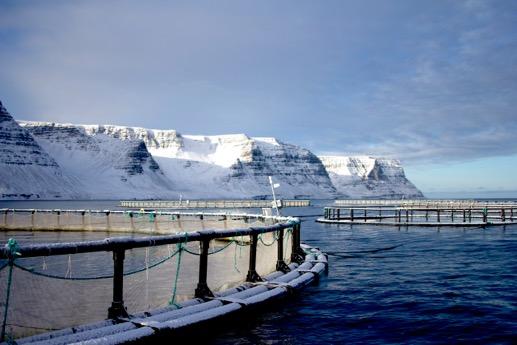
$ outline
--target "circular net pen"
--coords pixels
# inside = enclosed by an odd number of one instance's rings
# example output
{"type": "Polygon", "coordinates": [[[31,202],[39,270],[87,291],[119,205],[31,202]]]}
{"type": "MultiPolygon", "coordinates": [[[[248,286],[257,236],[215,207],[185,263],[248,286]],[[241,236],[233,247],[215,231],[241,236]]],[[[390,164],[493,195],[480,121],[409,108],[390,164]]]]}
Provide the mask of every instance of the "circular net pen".
{"type": "Polygon", "coordinates": [[[181,308],[195,299],[209,299],[244,282],[257,283],[270,273],[290,271],[289,265],[303,260],[305,254],[300,244],[300,223],[298,219],[244,214],[60,210],[12,210],[3,210],[0,235],[5,247],[0,252],[0,309],[2,320],[2,340],[16,339],[93,323],[107,319],[122,319],[135,315],[150,315],[158,310],[181,308]]]}

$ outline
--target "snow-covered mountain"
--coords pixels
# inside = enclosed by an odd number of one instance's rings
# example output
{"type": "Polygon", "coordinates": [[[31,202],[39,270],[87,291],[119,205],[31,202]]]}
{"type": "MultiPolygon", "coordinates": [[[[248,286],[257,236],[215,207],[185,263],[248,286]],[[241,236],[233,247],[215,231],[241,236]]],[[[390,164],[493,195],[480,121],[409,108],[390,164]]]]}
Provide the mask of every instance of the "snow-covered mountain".
{"type": "Polygon", "coordinates": [[[63,174],[59,165],[34,139],[30,133],[16,122],[0,102],[0,199],[20,199],[29,198],[33,199],[44,198],[48,199],[63,198],[75,198],[81,196],[74,190],[74,180],[63,174]]]}
{"type": "Polygon", "coordinates": [[[106,199],[131,198],[166,198],[171,196],[171,192],[174,188],[174,184],[165,176],[156,162],[148,151],[145,144],[142,140],[127,138],[123,140],[98,131],[99,126],[81,126],[41,122],[20,122],[21,127],[27,130],[35,139],[41,147],[53,157],[65,175],[74,178],[75,182],[74,188],[83,198],[106,199]]]}
{"type": "Polygon", "coordinates": [[[337,191],[338,197],[361,198],[422,198],[423,194],[406,178],[403,168],[398,160],[390,159],[377,158],[365,156],[319,156],[321,160],[328,172],[333,184],[337,191]]]}
{"type": "Polygon", "coordinates": [[[275,138],[249,137],[243,134],[208,136],[183,135],[173,130],[158,130],[108,125],[82,125],[15,121],[0,104],[0,199],[38,198],[43,199],[65,198],[76,199],[164,198],[177,199],[181,195],[186,198],[259,198],[272,196],[268,176],[273,176],[274,181],[281,186],[275,190],[279,198],[387,197],[421,197],[421,193],[406,179],[400,163],[396,161],[362,157],[318,157],[306,149],[279,141],[275,138]]]}
{"type": "Polygon", "coordinates": [[[233,198],[270,196],[269,176],[274,176],[275,181],[280,183],[278,195],[285,198],[304,197],[330,198],[336,193],[327,173],[319,159],[309,151],[295,146],[279,142],[272,138],[251,138],[243,134],[214,136],[198,136],[182,135],[173,130],[161,130],[105,125],[79,125],[36,122],[20,122],[21,126],[29,131],[43,148],[51,154],[66,173],[76,177],[90,186],[96,186],[92,193],[104,199],[112,195],[125,198],[128,193],[135,197],[161,197],[178,198],[180,194],[190,198],[233,198]]]}

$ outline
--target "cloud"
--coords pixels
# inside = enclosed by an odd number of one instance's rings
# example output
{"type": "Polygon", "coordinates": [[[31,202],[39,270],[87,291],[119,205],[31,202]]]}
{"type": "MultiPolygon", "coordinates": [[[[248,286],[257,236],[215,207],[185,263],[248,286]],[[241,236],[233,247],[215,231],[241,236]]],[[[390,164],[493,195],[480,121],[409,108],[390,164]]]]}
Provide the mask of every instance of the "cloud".
{"type": "Polygon", "coordinates": [[[210,134],[243,132],[258,136],[276,136],[285,141],[305,146],[319,153],[361,153],[397,157],[406,162],[456,161],[517,153],[517,66],[516,3],[505,1],[430,2],[416,4],[412,1],[383,2],[365,1],[315,3],[300,1],[248,3],[229,1],[199,3],[158,1],[151,4],[134,1],[51,1],[44,4],[37,2],[3,2],[0,9],[0,95],[7,106],[17,118],[88,123],[111,123],[160,128],[173,128],[182,132],[210,134]]]}

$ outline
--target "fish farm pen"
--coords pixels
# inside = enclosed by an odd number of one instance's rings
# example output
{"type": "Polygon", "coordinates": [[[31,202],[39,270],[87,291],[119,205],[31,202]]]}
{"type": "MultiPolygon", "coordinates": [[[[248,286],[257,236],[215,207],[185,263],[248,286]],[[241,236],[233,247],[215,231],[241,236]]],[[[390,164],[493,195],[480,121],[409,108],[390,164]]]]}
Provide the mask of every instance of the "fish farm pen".
{"type": "Polygon", "coordinates": [[[429,199],[354,199],[343,199],[341,200],[335,200],[334,203],[337,206],[349,206],[372,207],[378,206],[385,207],[383,206],[410,207],[442,207],[457,208],[480,207],[515,206],[517,209],[517,203],[513,201],[490,201],[468,200],[429,199]]]}
{"type": "Polygon", "coordinates": [[[2,320],[1,342],[24,344],[66,344],[70,343],[115,344],[164,340],[171,336],[235,316],[250,313],[260,306],[287,296],[318,279],[328,268],[327,258],[320,250],[301,243],[301,223],[298,218],[242,214],[90,210],[53,210],[1,209],[0,230],[7,243],[0,251],[0,308],[2,320]],[[98,236],[94,239],[68,241],[70,236],[98,236]]]}
{"type": "Polygon", "coordinates": [[[310,200],[277,200],[275,205],[274,201],[270,200],[180,200],[143,200],[139,201],[135,200],[132,201],[121,201],[119,206],[129,208],[150,208],[155,209],[159,208],[174,209],[183,208],[187,209],[202,208],[265,208],[276,207],[280,208],[285,207],[306,207],[310,206],[310,200]]]}
{"type": "Polygon", "coordinates": [[[341,206],[324,208],[324,218],[318,218],[316,222],[327,223],[382,225],[427,226],[471,226],[504,225],[517,223],[517,203],[482,203],[478,202],[468,203],[461,201],[420,201],[398,205],[387,203],[385,206],[373,203],[366,206],[341,206]]]}

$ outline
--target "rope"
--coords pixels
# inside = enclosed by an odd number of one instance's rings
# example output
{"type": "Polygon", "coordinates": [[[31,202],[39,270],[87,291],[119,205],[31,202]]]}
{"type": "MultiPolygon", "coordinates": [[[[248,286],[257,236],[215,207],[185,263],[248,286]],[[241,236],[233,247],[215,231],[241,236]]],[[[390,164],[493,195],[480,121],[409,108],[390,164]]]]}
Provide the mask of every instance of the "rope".
{"type": "Polygon", "coordinates": [[[283,257],[285,258],[287,254],[288,246],[289,237],[293,235],[292,234],[293,229],[291,228],[287,228],[289,229],[286,229],[285,237],[284,238],[286,242],[286,245],[284,245],[284,253],[283,257]]]}
{"type": "MultiPolygon", "coordinates": [[[[234,267],[235,271],[238,271],[236,272],[241,273],[237,266],[237,247],[238,249],[237,241],[234,241],[235,245],[234,258],[234,267]]],[[[242,250],[242,247],[240,247],[240,250],[242,250]]]]}
{"type": "Polygon", "coordinates": [[[14,261],[16,257],[22,255],[18,252],[19,248],[15,239],[10,238],[5,246],[5,249],[8,253],[8,264],[9,268],[7,284],[7,288],[3,319],[0,337],[1,342],[2,341],[6,340],[6,328],[8,312],[11,288],[12,284],[12,277],[13,271],[14,261]]]}
{"type": "MultiPolygon", "coordinates": [[[[228,242],[229,243],[222,247],[218,249],[208,253],[208,255],[211,255],[216,254],[222,251],[227,248],[236,241],[232,240],[228,242]]],[[[197,253],[187,249],[188,248],[183,248],[184,251],[188,253],[193,255],[200,256],[201,254],[202,253],[197,253]]]]}
{"type": "MultiPolygon", "coordinates": [[[[39,272],[34,270],[33,268],[24,267],[24,266],[15,263],[12,265],[22,270],[35,275],[50,278],[64,280],[80,281],[105,279],[112,278],[114,274],[105,275],[90,277],[73,277],[61,276],[39,272]]],[[[173,258],[179,252],[175,250],[175,252],[168,256],[156,262],[151,265],[147,265],[142,268],[127,272],[124,273],[124,276],[127,276],[142,272],[153,268],[173,258]]]]}
{"type": "Polygon", "coordinates": [[[179,275],[181,265],[181,261],[182,253],[184,249],[184,243],[188,243],[187,242],[188,235],[186,231],[185,234],[185,242],[181,242],[177,244],[177,249],[176,253],[179,253],[177,261],[175,278],[174,279],[174,285],[171,298],[169,301],[169,305],[173,305],[179,308],[179,306],[175,303],[177,292],[177,286],[179,275]]]}
{"type": "Polygon", "coordinates": [[[71,255],[68,255],[68,259],[67,270],[65,274],[65,278],[72,278],[72,266],[71,255]]]}
{"type": "Polygon", "coordinates": [[[275,235],[275,233],[273,233],[273,242],[272,242],[269,244],[265,243],[262,238],[262,234],[260,234],[259,233],[258,238],[263,245],[268,247],[274,245],[276,243],[277,239],[275,235]]]}

